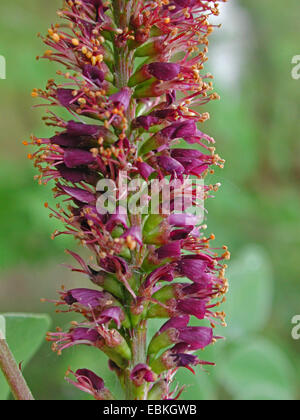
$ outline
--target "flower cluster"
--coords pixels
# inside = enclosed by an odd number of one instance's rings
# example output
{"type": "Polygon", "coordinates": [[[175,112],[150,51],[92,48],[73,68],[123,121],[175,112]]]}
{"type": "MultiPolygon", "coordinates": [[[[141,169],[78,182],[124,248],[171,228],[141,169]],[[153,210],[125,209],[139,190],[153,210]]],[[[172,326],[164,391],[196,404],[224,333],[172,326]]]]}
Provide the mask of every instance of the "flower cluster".
{"type": "MultiPolygon", "coordinates": [[[[74,322],[67,333],[60,330],[47,335],[57,353],[75,345],[95,346],[108,356],[110,369],[116,373],[123,387],[126,399],[177,399],[182,390],[173,390],[171,383],[178,368],[209,364],[194,354],[217,340],[213,332],[216,322],[225,326],[224,313],[217,310],[229,288],[224,274],[229,253],[226,247],[219,251],[210,246],[215,235],[205,236],[206,226],[184,206],[182,214],[176,212],[176,187],[171,187],[170,214],[164,214],[161,200],[158,214],[132,214],[122,206],[124,199],[122,191],[117,189],[117,209],[114,213],[99,211],[99,180],[109,180],[118,184],[121,173],[125,172],[128,180],[168,180],[183,184],[190,178],[204,179],[216,166],[223,167],[224,161],[215,153],[214,140],[198,128],[210,117],[207,112],[200,113],[200,106],[219,98],[213,91],[212,76],[204,72],[209,34],[214,30],[209,21],[210,15],[218,15],[218,1],[184,0],[68,0],[58,14],[63,23],[53,25],[43,39],[48,48],[42,57],[62,64],[67,70],[57,72],[61,81],[49,80],[45,90],[34,89],[31,96],[45,100],[46,111],[45,124],[56,129],[51,138],[32,137],[30,143],[38,148],[29,157],[40,172],[38,179],[42,185],[54,180],[54,196],[61,198],[51,212],[65,227],[54,232],[53,237],[63,234],[72,235],[92,253],[92,260],[88,263],[76,253],[68,251],[79,265],[71,269],[85,274],[92,282],[93,288],[62,290],[56,304],[81,315],[83,320],[74,322]],[[147,319],[167,319],[161,329],[147,341],[147,319]],[[206,320],[209,326],[189,326],[190,317],[206,320]]],[[[76,379],[68,381],[98,399],[114,399],[99,376],[85,368],[71,373],[76,379]]],[[[218,184],[203,186],[204,199],[212,195],[218,188],[218,184]]],[[[192,188],[189,193],[192,203],[196,202],[196,193],[192,188]]]]}

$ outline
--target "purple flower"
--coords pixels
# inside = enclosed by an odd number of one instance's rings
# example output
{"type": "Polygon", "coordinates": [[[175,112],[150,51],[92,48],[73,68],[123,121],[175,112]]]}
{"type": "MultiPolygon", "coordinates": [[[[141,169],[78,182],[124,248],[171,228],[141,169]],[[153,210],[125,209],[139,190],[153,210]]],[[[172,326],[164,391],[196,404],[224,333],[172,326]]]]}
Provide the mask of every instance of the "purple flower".
{"type": "Polygon", "coordinates": [[[181,241],[174,241],[159,248],[156,252],[158,258],[162,260],[163,259],[175,259],[180,258],[181,254],[181,241]]]}
{"type": "Polygon", "coordinates": [[[61,134],[54,136],[51,138],[50,139],[51,144],[54,144],[65,147],[75,147],[79,145],[80,141],[80,139],[71,135],[67,133],[61,133],[61,134]]]}
{"type": "Polygon", "coordinates": [[[99,337],[100,337],[98,332],[96,330],[84,328],[77,328],[73,330],[72,330],[70,334],[70,339],[74,342],[78,342],[80,341],[89,343],[94,344],[98,341],[99,337]]]}
{"type": "Polygon", "coordinates": [[[195,282],[201,282],[204,275],[205,275],[208,268],[211,264],[211,261],[202,257],[200,255],[195,258],[191,256],[184,256],[177,264],[177,269],[180,275],[184,277],[188,277],[191,280],[195,282]]]}
{"type": "Polygon", "coordinates": [[[90,370],[88,369],[78,369],[75,373],[71,371],[68,371],[67,374],[72,374],[75,378],[75,380],[72,380],[68,377],[66,378],[69,383],[73,385],[80,390],[89,394],[93,396],[97,400],[109,400],[113,399],[111,394],[105,387],[103,379],[90,370]]]}
{"type": "Polygon", "coordinates": [[[69,168],[72,168],[83,165],[88,165],[94,162],[96,160],[95,159],[92,153],[88,151],[80,149],[66,149],[64,153],[64,161],[65,165],[69,168]]]}
{"type": "Polygon", "coordinates": [[[190,354],[180,353],[175,353],[174,356],[174,360],[177,367],[185,367],[193,365],[194,366],[198,364],[199,360],[200,359],[196,356],[190,354]]]}
{"type": "Polygon", "coordinates": [[[188,368],[194,375],[195,373],[193,369],[191,369],[191,366],[203,365],[207,365],[214,366],[214,363],[212,363],[205,361],[199,359],[199,357],[191,354],[176,352],[174,352],[174,347],[170,353],[170,358],[171,356],[176,367],[181,367],[188,368]]]}
{"type": "Polygon", "coordinates": [[[79,327],[79,328],[72,329],[68,332],[62,332],[58,331],[54,333],[47,333],[47,340],[54,342],[53,346],[53,350],[58,352],[60,355],[62,351],[68,348],[78,345],[96,346],[101,338],[100,334],[96,330],[92,329],[84,328],[79,327]]]}
{"type": "Polygon", "coordinates": [[[148,131],[152,126],[158,124],[160,121],[161,120],[157,117],[150,115],[146,116],[142,116],[138,117],[135,121],[135,125],[143,127],[144,129],[148,131]]]}
{"type": "Polygon", "coordinates": [[[148,71],[151,75],[160,80],[167,81],[175,79],[179,74],[180,72],[180,65],[173,63],[156,62],[148,65],[147,68],[148,71]]]}
{"type": "Polygon", "coordinates": [[[103,1],[101,0],[82,0],[84,3],[89,4],[95,7],[96,9],[96,21],[102,21],[104,18],[104,14],[107,9],[107,7],[103,6],[103,1]]]}
{"type": "Polygon", "coordinates": [[[188,175],[189,174],[196,175],[198,176],[208,169],[208,168],[213,162],[213,158],[196,151],[187,149],[175,149],[171,151],[171,155],[176,161],[180,162],[184,169],[184,173],[188,175]],[[194,156],[192,155],[195,151],[194,156]]]}
{"type": "Polygon", "coordinates": [[[130,377],[136,387],[140,387],[141,386],[146,382],[150,383],[155,381],[157,377],[152,371],[150,367],[145,364],[139,364],[135,366],[131,372],[130,377]]]}
{"type": "Polygon", "coordinates": [[[195,136],[197,129],[196,125],[194,121],[186,120],[187,121],[182,121],[174,123],[162,130],[160,133],[162,136],[172,140],[180,138],[187,140],[191,137],[195,136]]]}
{"type": "Polygon", "coordinates": [[[57,165],[57,169],[61,177],[68,181],[72,182],[73,183],[77,183],[82,181],[89,182],[92,178],[91,174],[89,170],[85,168],[76,169],[67,167],[63,164],[57,165]]]}
{"type": "Polygon", "coordinates": [[[61,88],[57,90],[57,97],[60,104],[67,108],[71,106],[72,104],[76,102],[76,96],[73,95],[74,91],[75,90],[69,89],[65,89],[61,88]]]}
{"type": "Polygon", "coordinates": [[[181,316],[180,316],[172,318],[164,324],[161,328],[159,332],[161,333],[171,328],[175,328],[175,329],[187,327],[188,324],[190,320],[190,317],[187,315],[183,315],[181,316]]]}
{"type": "Polygon", "coordinates": [[[92,137],[96,139],[100,138],[98,137],[103,137],[105,140],[109,135],[109,130],[102,126],[98,125],[91,125],[77,122],[73,121],[69,121],[67,124],[67,133],[72,136],[85,137],[92,137]]]}
{"type": "Polygon", "coordinates": [[[82,203],[90,204],[95,202],[95,197],[93,194],[86,190],[79,188],[60,186],[60,187],[63,191],[65,193],[75,200],[77,200],[82,203]]]}
{"type": "Polygon", "coordinates": [[[151,287],[155,286],[158,281],[165,281],[170,282],[174,280],[174,271],[172,266],[170,265],[165,265],[161,267],[159,267],[153,271],[151,272],[153,273],[149,274],[145,281],[144,285],[143,285],[146,290],[151,287]]]}
{"type": "Polygon", "coordinates": [[[103,299],[104,299],[105,295],[100,291],[89,289],[80,288],[78,289],[73,289],[66,292],[62,292],[62,297],[65,302],[69,305],[71,305],[75,303],[78,303],[86,307],[89,307],[94,308],[98,307],[103,299]]]}
{"type": "Polygon", "coordinates": [[[176,309],[181,312],[185,314],[192,315],[199,319],[204,319],[206,314],[206,302],[201,299],[193,298],[186,298],[188,299],[179,300],[177,303],[176,309]]]}
{"type": "Polygon", "coordinates": [[[213,329],[206,327],[185,327],[183,328],[179,328],[178,331],[179,333],[178,340],[186,346],[188,350],[197,350],[202,349],[206,347],[213,342],[213,329]]]}
{"type": "Polygon", "coordinates": [[[171,232],[170,233],[170,238],[172,241],[186,239],[189,235],[194,237],[198,237],[199,236],[199,232],[197,228],[195,228],[192,226],[188,226],[183,229],[176,229],[171,232]]]}
{"type": "Polygon", "coordinates": [[[173,0],[173,1],[178,7],[182,8],[193,7],[197,2],[197,0],[173,0]]]}
{"type": "Polygon", "coordinates": [[[118,106],[119,105],[123,106],[124,110],[127,110],[129,106],[131,98],[131,90],[128,88],[124,88],[119,91],[119,92],[114,94],[109,97],[110,101],[114,103],[114,104],[118,106]]]}
{"type": "Polygon", "coordinates": [[[155,172],[155,169],[151,167],[151,166],[144,162],[138,162],[137,165],[137,167],[141,176],[146,180],[148,180],[149,176],[155,172]]]}
{"type": "Polygon", "coordinates": [[[102,324],[108,324],[112,321],[114,321],[117,326],[118,329],[122,328],[121,327],[121,323],[125,318],[124,314],[121,308],[119,307],[110,307],[101,312],[101,316],[97,318],[97,323],[102,324]]]}
{"type": "Polygon", "coordinates": [[[94,373],[91,371],[87,369],[80,369],[76,371],[76,377],[78,381],[81,384],[91,385],[93,389],[94,390],[98,392],[98,391],[102,391],[104,388],[104,383],[103,379],[99,377],[94,373]]]}
{"type": "Polygon", "coordinates": [[[118,225],[122,225],[124,228],[128,229],[127,221],[127,217],[128,218],[126,209],[123,207],[119,206],[116,210],[116,212],[110,216],[108,221],[106,224],[106,230],[110,232],[118,225]]]}
{"type": "Polygon", "coordinates": [[[175,175],[179,178],[183,176],[184,171],[184,167],[176,160],[170,157],[164,156],[159,156],[157,159],[159,166],[167,172],[167,173],[175,175]]]}
{"type": "Polygon", "coordinates": [[[99,67],[93,66],[89,64],[86,64],[83,68],[83,75],[92,82],[96,84],[99,87],[101,87],[104,80],[104,75],[103,71],[100,70],[99,67]]]}
{"type": "Polygon", "coordinates": [[[168,220],[169,224],[173,226],[180,227],[195,226],[197,223],[197,217],[193,215],[189,214],[173,214],[169,216],[168,220]]]}

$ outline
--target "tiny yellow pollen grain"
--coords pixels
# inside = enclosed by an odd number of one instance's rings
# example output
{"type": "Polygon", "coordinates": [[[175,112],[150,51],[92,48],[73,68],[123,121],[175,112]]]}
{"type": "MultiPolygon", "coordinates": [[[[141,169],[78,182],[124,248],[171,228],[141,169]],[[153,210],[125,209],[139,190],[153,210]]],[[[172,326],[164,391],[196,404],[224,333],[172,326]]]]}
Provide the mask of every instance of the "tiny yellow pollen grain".
{"type": "Polygon", "coordinates": [[[75,46],[78,46],[79,44],[79,40],[77,38],[73,38],[72,40],[72,44],[75,46]]]}
{"type": "Polygon", "coordinates": [[[53,33],[52,38],[55,42],[59,42],[61,38],[60,37],[57,33],[53,33]]]}

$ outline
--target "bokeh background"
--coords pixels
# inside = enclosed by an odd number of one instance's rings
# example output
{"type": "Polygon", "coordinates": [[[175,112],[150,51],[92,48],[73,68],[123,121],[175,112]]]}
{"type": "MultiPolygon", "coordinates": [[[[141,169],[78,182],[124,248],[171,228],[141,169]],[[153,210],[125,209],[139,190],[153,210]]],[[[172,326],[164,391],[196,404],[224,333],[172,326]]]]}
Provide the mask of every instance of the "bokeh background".
{"type": "MultiPolygon", "coordinates": [[[[226,306],[229,328],[220,332],[228,338],[201,355],[203,359],[217,362],[217,367],[198,373],[195,377],[188,371],[180,372],[177,377],[187,385],[184,399],[300,399],[300,342],[292,339],[292,318],[300,312],[300,283],[299,272],[300,250],[300,199],[299,195],[300,165],[299,120],[300,81],[292,78],[292,58],[299,53],[299,1],[280,2],[272,0],[229,0],[216,22],[223,22],[223,27],[212,36],[207,69],[215,75],[215,85],[223,100],[206,107],[212,116],[205,130],[216,139],[219,154],[227,161],[225,169],[211,176],[211,182],[222,182],[222,188],[208,204],[208,227],[217,237],[218,245],[227,244],[232,252],[229,274],[231,290],[226,306]]],[[[71,275],[61,264],[68,261],[63,248],[70,247],[75,250],[75,245],[65,239],[50,240],[50,235],[56,226],[43,207],[44,201],[49,201],[50,188],[38,186],[33,180],[34,171],[26,157],[28,151],[20,144],[33,132],[39,136],[47,136],[47,131],[40,122],[41,111],[32,109],[33,102],[29,94],[33,87],[44,87],[46,80],[54,76],[57,67],[47,62],[35,62],[35,56],[43,51],[43,47],[36,35],[39,31],[44,33],[54,20],[57,7],[61,5],[61,0],[16,0],[12,2],[2,2],[0,17],[0,54],[6,58],[7,78],[0,82],[0,312],[50,313],[52,320],[52,328],[58,325],[66,327],[70,318],[55,313],[51,304],[41,304],[40,297],[55,298],[55,291],[63,284],[67,286],[88,286],[86,279],[71,275]]],[[[71,349],[58,358],[45,343],[23,371],[37,399],[84,399],[84,395],[64,382],[63,377],[68,366],[93,368],[116,390],[116,381],[109,373],[105,361],[92,349],[71,349]]]]}

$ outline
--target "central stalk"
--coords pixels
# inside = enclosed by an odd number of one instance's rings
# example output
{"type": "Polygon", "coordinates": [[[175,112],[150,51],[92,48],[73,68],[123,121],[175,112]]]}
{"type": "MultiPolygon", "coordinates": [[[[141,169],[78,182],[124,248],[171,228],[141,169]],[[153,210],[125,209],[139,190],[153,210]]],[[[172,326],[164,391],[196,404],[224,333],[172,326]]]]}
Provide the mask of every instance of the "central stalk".
{"type": "MultiPolygon", "coordinates": [[[[128,47],[127,37],[129,36],[129,29],[131,12],[134,0],[112,0],[115,21],[118,26],[117,31],[120,35],[114,40],[115,71],[116,85],[119,89],[128,88],[128,82],[134,71],[134,51],[130,51],[128,47]]],[[[136,327],[131,330],[130,335],[131,337],[128,343],[131,347],[133,357],[129,368],[124,375],[124,380],[126,399],[131,400],[145,400],[149,389],[147,386],[135,387],[130,378],[130,372],[137,364],[146,364],[147,354],[147,321],[141,321],[136,327]]],[[[125,116],[127,121],[128,133],[130,139],[130,129],[132,121],[136,117],[135,113],[136,105],[135,100],[132,98],[125,116]]],[[[132,223],[135,218],[131,218],[132,223]]]]}

